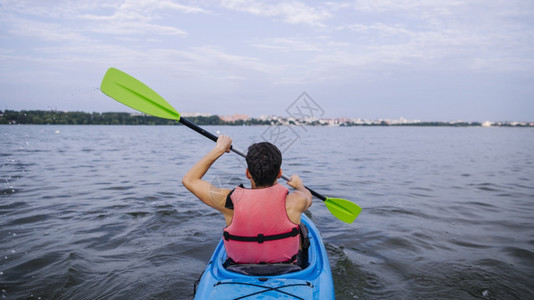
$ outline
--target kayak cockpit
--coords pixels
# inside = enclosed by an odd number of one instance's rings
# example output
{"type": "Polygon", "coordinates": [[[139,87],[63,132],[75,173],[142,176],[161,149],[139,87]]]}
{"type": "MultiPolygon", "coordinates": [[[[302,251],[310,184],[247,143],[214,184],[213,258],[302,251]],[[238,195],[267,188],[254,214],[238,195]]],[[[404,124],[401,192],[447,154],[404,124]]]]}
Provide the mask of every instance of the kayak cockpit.
{"type": "Polygon", "coordinates": [[[226,270],[237,273],[250,276],[272,276],[285,274],[300,271],[303,269],[298,265],[294,264],[277,263],[275,264],[234,264],[227,267],[226,270]]]}

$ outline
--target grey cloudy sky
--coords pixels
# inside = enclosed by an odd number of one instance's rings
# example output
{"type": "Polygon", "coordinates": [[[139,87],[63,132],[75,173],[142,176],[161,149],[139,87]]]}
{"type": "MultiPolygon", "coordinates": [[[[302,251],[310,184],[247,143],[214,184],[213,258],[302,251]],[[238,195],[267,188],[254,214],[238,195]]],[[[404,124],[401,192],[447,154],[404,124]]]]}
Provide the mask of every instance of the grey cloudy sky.
{"type": "Polygon", "coordinates": [[[286,115],[285,110],[304,90],[322,107],[327,117],[396,118],[431,120],[506,121],[534,121],[534,0],[439,0],[265,1],[231,0],[226,1],[114,0],[71,1],[55,0],[46,1],[0,0],[0,109],[49,109],[91,111],[132,111],[103,95],[98,88],[107,68],[116,67],[143,81],[170,102],[178,111],[223,114],[243,113],[255,116],[263,114],[286,115]]]}

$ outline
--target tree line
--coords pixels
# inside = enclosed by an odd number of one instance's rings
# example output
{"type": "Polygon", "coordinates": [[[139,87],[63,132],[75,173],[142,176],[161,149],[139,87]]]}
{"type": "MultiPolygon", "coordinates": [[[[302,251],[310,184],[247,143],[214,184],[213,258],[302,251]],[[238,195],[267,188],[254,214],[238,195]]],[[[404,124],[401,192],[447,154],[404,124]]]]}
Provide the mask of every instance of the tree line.
{"type": "MultiPolygon", "coordinates": [[[[135,114],[123,112],[106,112],[102,113],[94,112],[93,113],[81,112],[46,111],[42,110],[26,110],[20,111],[6,110],[0,112],[0,124],[43,124],[66,125],[175,125],[180,123],[173,120],[164,119],[144,114],[135,114]]],[[[228,122],[223,121],[215,114],[210,116],[204,116],[186,117],[192,122],[201,125],[268,125],[272,123],[266,121],[252,119],[244,121],[228,122]]]]}
{"type": "MultiPolygon", "coordinates": [[[[20,111],[8,110],[0,111],[0,124],[26,124],[81,125],[175,125],[179,124],[177,121],[159,118],[144,114],[137,113],[117,112],[92,113],[82,112],[70,112],[47,110],[24,110],[20,111]]],[[[316,126],[328,126],[327,124],[317,121],[298,123],[294,123],[296,121],[277,118],[273,119],[263,120],[253,118],[231,122],[223,121],[216,115],[204,116],[186,117],[192,122],[199,125],[293,125],[316,126]]],[[[431,127],[444,126],[464,127],[471,126],[481,126],[481,122],[421,122],[401,124],[391,124],[385,121],[366,123],[357,123],[349,121],[338,125],[339,126],[433,126],[431,127]]],[[[500,122],[491,126],[528,127],[533,127],[532,123],[500,122]]]]}

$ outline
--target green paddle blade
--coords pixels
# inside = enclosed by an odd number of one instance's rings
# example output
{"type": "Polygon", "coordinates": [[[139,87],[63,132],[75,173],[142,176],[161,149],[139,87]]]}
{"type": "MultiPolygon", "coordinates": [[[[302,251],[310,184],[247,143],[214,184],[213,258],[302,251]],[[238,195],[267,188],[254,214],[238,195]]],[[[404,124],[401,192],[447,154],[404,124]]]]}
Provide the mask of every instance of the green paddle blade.
{"type": "Polygon", "coordinates": [[[111,68],[106,72],[101,85],[101,91],[110,97],[132,108],[147,114],[158,117],[167,119],[180,120],[180,115],[171,105],[155,92],[143,83],[131,76],[115,68],[111,68]]]}
{"type": "Polygon", "coordinates": [[[362,209],[354,203],[345,199],[335,198],[328,198],[328,196],[324,202],[330,212],[336,217],[342,221],[348,223],[352,223],[360,213],[362,209]]]}

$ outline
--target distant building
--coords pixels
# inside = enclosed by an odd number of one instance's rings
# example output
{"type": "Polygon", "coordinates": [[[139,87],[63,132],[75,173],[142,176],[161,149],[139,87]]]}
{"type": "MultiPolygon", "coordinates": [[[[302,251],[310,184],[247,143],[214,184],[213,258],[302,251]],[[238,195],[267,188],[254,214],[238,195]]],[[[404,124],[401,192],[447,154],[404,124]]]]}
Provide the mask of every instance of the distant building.
{"type": "Polygon", "coordinates": [[[223,121],[228,122],[234,122],[242,120],[245,121],[250,120],[250,118],[248,115],[242,114],[232,114],[234,115],[226,116],[222,116],[218,117],[223,121]]]}
{"type": "Polygon", "coordinates": [[[199,113],[195,112],[191,113],[183,112],[185,113],[181,113],[181,116],[188,117],[208,117],[212,116],[212,114],[206,113],[199,113]]]}

